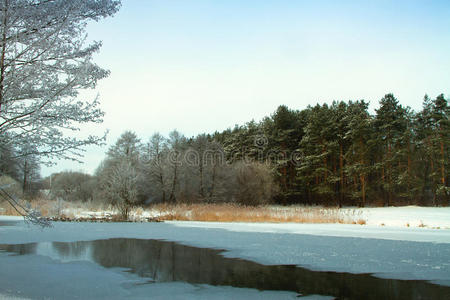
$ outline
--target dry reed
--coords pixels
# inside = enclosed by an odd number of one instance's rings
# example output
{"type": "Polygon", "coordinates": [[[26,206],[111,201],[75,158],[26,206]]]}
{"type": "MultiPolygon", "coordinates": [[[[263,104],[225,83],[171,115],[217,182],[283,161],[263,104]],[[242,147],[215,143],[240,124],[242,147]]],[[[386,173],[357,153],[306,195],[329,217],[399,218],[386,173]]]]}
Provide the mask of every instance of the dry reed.
{"type": "Polygon", "coordinates": [[[346,223],[351,224],[355,222],[362,225],[362,219],[356,221],[355,217],[351,212],[346,214],[337,208],[327,208],[316,206],[292,206],[288,207],[274,206],[264,206],[256,207],[242,206],[230,204],[194,204],[188,205],[180,204],[178,205],[159,205],[153,206],[153,210],[158,212],[161,220],[197,221],[214,222],[260,222],[283,223],[346,223]]]}
{"type": "MultiPolygon", "coordinates": [[[[162,221],[168,220],[191,221],[218,222],[259,222],[282,223],[334,223],[357,224],[363,225],[367,222],[361,218],[358,210],[340,210],[339,208],[315,206],[261,206],[257,207],[236,205],[237,204],[177,204],[173,205],[165,204],[160,204],[145,208],[138,207],[132,210],[131,219],[137,221],[144,219],[150,215],[154,219],[162,221]]],[[[97,212],[98,217],[104,216],[115,213],[113,209],[105,204],[88,202],[70,202],[42,199],[30,200],[29,202],[32,208],[40,210],[43,216],[52,217],[62,216],[72,219],[76,219],[81,216],[89,216],[90,213],[97,212]]],[[[7,202],[0,203],[0,214],[7,215],[19,215],[7,202]]]]}

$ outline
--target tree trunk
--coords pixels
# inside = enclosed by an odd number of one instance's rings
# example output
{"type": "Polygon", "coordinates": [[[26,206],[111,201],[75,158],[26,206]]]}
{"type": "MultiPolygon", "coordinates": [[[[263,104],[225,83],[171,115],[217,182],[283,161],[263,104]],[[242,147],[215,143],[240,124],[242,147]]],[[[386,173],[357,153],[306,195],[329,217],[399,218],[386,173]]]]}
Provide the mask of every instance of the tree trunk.
{"type": "Polygon", "coordinates": [[[361,206],[364,207],[365,207],[366,199],[366,187],[365,176],[366,175],[362,174],[360,176],[361,185],[362,197],[362,201],[361,206]]]}
{"type": "Polygon", "coordinates": [[[340,177],[340,199],[338,205],[340,209],[342,206],[343,201],[344,197],[344,179],[343,160],[343,147],[341,143],[340,146],[340,152],[339,159],[340,177]]]}
{"type": "Polygon", "coordinates": [[[4,3],[3,15],[2,26],[2,34],[1,38],[2,42],[1,50],[0,65],[0,116],[2,111],[3,97],[4,83],[6,66],[5,68],[6,43],[7,35],[7,26],[8,20],[7,16],[8,12],[8,0],[5,0],[4,3]]]}
{"type": "Polygon", "coordinates": [[[27,188],[28,180],[28,163],[25,159],[23,170],[23,179],[22,192],[25,194],[27,188]]]}
{"type": "Polygon", "coordinates": [[[215,161],[213,164],[212,175],[211,181],[212,180],[211,186],[211,190],[209,194],[209,197],[210,201],[212,200],[214,193],[216,177],[216,169],[217,167],[215,161]]]}
{"type": "Polygon", "coordinates": [[[444,148],[444,144],[442,140],[442,133],[441,136],[440,146],[441,160],[442,158],[441,165],[441,182],[444,187],[445,187],[446,182],[445,181],[445,161],[444,148]]]}
{"type": "Polygon", "coordinates": [[[166,200],[166,195],[164,183],[162,170],[160,167],[159,174],[159,180],[161,185],[162,193],[162,202],[164,203],[166,200]]]}
{"type": "Polygon", "coordinates": [[[324,166],[324,183],[327,184],[327,174],[328,176],[327,167],[327,159],[326,155],[323,154],[325,154],[326,150],[326,149],[325,145],[322,150],[322,154],[324,155],[323,162],[324,166]]]}
{"type": "Polygon", "coordinates": [[[200,158],[199,163],[199,173],[200,185],[199,189],[200,197],[203,198],[204,198],[204,191],[203,174],[203,163],[202,158],[200,158]]]}
{"type": "Polygon", "coordinates": [[[177,165],[175,162],[174,173],[172,185],[171,192],[169,199],[170,202],[175,203],[176,201],[175,193],[175,189],[177,181],[177,165]]]}
{"type": "Polygon", "coordinates": [[[431,182],[433,193],[433,198],[432,202],[434,206],[437,206],[436,197],[436,188],[434,174],[434,166],[433,157],[430,158],[431,174],[431,182]]]}
{"type": "Polygon", "coordinates": [[[390,162],[391,156],[391,145],[392,144],[388,143],[388,152],[387,156],[388,160],[387,166],[387,170],[388,188],[388,199],[387,206],[390,206],[392,202],[392,170],[390,162]]]}

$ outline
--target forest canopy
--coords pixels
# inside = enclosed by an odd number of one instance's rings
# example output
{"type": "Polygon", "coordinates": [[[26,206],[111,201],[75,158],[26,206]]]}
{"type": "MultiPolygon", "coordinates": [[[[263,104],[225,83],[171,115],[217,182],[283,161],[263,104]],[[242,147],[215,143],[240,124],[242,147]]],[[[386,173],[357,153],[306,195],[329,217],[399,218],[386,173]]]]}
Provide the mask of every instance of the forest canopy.
{"type": "Polygon", "coordinates": [[[133,201],[150,202],[188,203],[203,202],[235,202],[246,205],[255,205],[269,203],[289,204],[354,205],[402,205],[409,204],[432,205],[449,205],[449,147],[450,141],[448,100],[442,94],[433,99],[425,96],[422,109],[419,113],[401,105],[394,95],[388,93],[381,100],[373,116],[368,111],[368,103],[364,101],[336,101],[331,104],[318,104],[302,110],[294,110],[282,105],[271,115],[258,122],[251,121],[243,125],[212,134],[202,134],[189,138],[174,130],[167,138],[157,133],[146,142],[141,142],[133,132],[126,131],[109,150],[106,158],[97,171],[100,184],[107,195],[109,183],[120,181],[120,177],[113,180],[112,175],[133,174],[135,191],[133,201]]]}
{"type": "MultiPolygon", "coordinates": [[[[280,204],[312,204],[336,206],[449,205],[449,149],[450,141],[448,100],[442,94],[433,99],[425,95],[422,110],[417,112],[401,105],[394,95],[388,93],[379,101],[379,105],[372,116],[368,110],[368,103],[362,100],[354,101],[336,101],[331,104],[319,104],[300,110],[294,110],[282,105],[272,114],[257,122],[253,121],[219,132],[188,137],[175,130],[166,137],[158,133],[143,141],[133,131],[125,131],[109,150],[93,176],[64,171],[53,179],[52,193],[67,200],[97,201],[108,202],[123,211],[124,218],[131,206],[154,203],[235,203],[243,205],[280,204]]],[[[22,183],[24,191],[33,181],[30,174],[38,173],[38,165],[29,165],[24,170],[25,164],[12,158],[14,149],[4,149],[1,154],[0,171],[22,183]]]]}

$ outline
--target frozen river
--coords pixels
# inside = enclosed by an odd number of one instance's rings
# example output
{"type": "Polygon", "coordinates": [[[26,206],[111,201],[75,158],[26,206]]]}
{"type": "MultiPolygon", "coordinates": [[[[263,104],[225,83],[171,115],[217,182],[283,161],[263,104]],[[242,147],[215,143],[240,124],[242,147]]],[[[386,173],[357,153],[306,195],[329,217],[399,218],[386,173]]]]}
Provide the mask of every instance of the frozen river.
{"type": "Polygon", "coordinates": [[[39,299],[89,299],[93,298],[112,299],[220,299],[295,299],[300,293],[316,299],[322,296],[344,296],[350,299],[366,298],[379,299],[388,297],[392,299],[450,298],[450,242],[448,230],[379,228],[355,225],[259,224],[196,223],[182,222],[158,223],[55,223],[53,228],[43,230],[3,217],[0,221],[0,250],[0,294],[22,298],[39,299]]]}

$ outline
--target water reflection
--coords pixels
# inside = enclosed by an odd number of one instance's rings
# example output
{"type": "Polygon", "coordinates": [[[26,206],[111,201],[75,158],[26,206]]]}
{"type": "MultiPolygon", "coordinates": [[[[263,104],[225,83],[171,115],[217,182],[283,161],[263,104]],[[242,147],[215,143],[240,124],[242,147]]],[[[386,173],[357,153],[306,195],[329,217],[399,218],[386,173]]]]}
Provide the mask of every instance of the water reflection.
{"type": "Polygon", "coordinates": [[[261,290],[281,290],[294,291],[304,294],[313,294],[332,295],[342,299],[450,299],[450,287],[436,285],[422,281],[414,281],[394,280],[375,278],[368,274],[357,274],[326,272],[316,272],[294,266],[268,266],[240,259],[226,258],[220,255],[221,250],[198,248],[181,245],[173,242],[154,240],[124,239],[114,239],[65,243],[61,242],[13,245],[0,245],[0,249],[19,254],[36,254],[45,255],[63,261],[88,260],[106,267],[119,267],[128,269],[132,272],[158,282],[182,281],[194,284],[227,285],[227,286],[253,288],[261,290]]]}
{"type": "Polygon", "coordinates": [[[17,225],[20,221],[14,220],[1,220],[0,222],[0,226],[13,226],[17,225]]]}

